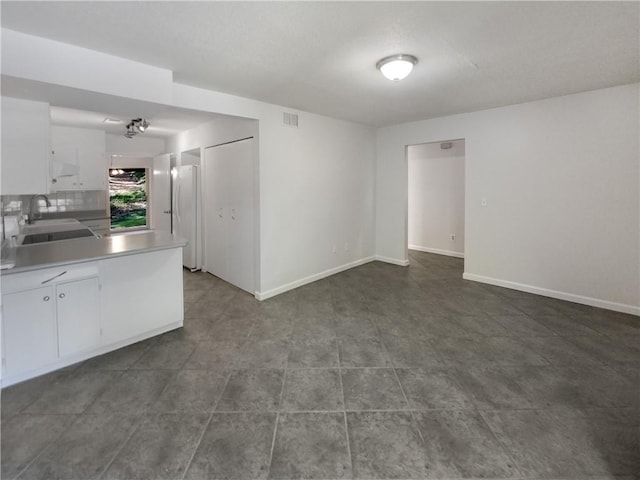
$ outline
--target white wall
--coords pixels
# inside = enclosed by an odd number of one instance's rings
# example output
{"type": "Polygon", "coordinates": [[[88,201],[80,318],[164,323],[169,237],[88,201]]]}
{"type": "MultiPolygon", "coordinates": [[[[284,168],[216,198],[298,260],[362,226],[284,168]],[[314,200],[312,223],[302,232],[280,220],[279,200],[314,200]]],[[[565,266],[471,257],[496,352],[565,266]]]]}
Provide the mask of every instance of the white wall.
{"type": "Polygon", "coordinates": [[[640,313],[639,105],[638,84],[588,92],[496,109],[400,125],[379,129],[377,141],[376,226],[377,254],[400,263],[407,261],[406,245],[407,165],[405,158],[405,145],[437,141],[446,138],[466,138],[466,169],[465,278],[497,284],[617,310],[640,313]],[[487,198],[487,207],[481,207],[481,198],[487,198]]]}
{"type": "Polygon", "coordinates": [[[152,157],[166,152],[165,147],[165,140],[161,138],[150,137],[146,137],[142,135],[137,135],[130,139],[127,138],[122,135],[106,134],[106,152],[110,154],[135,155],[135,156],[152,157]]]}
{"type": "MultiPolygon", "coordinates": [[[[221,93],[173,83],[169,71],[66,44],[2,29],[2,74],[50,84],[71,87],[88,91],[259,120],[258,142],[259,158],[259,222],[260,268],[257,296],[263,298],[371,259],[375,252],[374,228],[375,129],[326,117],[300,112],[300,129],[282,126],[282,113],[291,109],[221,93]],[[133,87],[121,79],[144,77],[143,89],[133,87]],[[331,253],[335,244],[337,253],[331,253]]],[[[184,151],[195,147],[184,135],[179,149],[167,144],[167,151],[184,151]]]]}
{"type": "Polygon", "coordinates": [[[408,244],[410,249],[459,257],[464,256],[464,140],[451,141],[451,149],[441,149],[441,142],[409,146],[407,150],[408,172],[408,244]]]}

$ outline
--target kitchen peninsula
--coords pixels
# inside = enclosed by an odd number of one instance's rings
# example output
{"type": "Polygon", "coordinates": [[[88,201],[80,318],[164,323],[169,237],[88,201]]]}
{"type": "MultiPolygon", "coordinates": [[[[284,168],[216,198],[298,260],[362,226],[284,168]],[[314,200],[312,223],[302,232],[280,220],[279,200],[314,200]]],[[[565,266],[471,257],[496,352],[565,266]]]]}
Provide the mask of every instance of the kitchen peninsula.
{"type": "Polygon", "coordinates": [[[182,326],[183,318],[182,250],[186,242],[169,234],[152,231],[126,235],[117,235],[101,238],[90,237],[21,246],[16,249],[15,268],[2,271],[2,386],[10,385],[90,358],[182,326]]]}

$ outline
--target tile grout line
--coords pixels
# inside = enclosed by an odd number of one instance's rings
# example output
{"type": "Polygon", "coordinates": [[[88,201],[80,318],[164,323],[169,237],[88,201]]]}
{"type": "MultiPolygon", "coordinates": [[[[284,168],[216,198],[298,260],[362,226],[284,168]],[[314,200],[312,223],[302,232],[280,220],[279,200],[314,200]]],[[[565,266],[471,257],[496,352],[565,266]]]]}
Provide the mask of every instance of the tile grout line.
{"type": "Polygon", "coordinates": [[[193,461],[203,439],[210,424],[216,409],[226,389],[232,374],[233,370],[229,368],[229,372],[227,378],[219,396],[212,408],[201,434],[194,448],[189,460],[186,465],[183,473],[180,477],[181,480],[185,478],[193,461]]]}
{"type": "Polygon", "coordinates": [[[110,459],[100,473],[96,478],[96,480],[100,480],[103,476],[108,470],[111,466],[120,453],[133,436],[141,427],[141,426],[151,418],[155,416],[153,415],[141,414],[138,420],[138,424],[132,429],[130,433],[110,459]]]}

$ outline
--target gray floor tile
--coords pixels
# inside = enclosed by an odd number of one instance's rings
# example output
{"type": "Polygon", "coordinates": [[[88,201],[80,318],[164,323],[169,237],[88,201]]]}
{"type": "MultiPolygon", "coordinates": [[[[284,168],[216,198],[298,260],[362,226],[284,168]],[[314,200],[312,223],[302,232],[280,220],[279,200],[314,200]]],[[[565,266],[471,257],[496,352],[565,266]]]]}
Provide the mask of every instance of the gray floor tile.
{"type": "Polygon", "coordinates": [[[223,315],[212,322],[212,324],[207,341],[213,342],[242,344],[247,339],[251,332],[255,321],[252,319],[241,319],[227,318],[223,315]]]}
{"type": "Polygon", "coordinates": [[[411,408],[420,410],[429,409],[467,409],[474,408],[474,404],[457,381],[458,371],[452,368],[434,368],[430,369],[397,369],[397,374],[411,408]]]}
{"type": "Polygon", "coordinates": [[[407,479],[426,478],[429,474],[430,461],[427,456],[425,446],[409,412],[355,412],[347,414],[348,430],[353,468],[353,477],[359,479],[407,479]]]}
{"type": "Polygon", "coordinates": [[[107,388],[101,396],[97,398],[87,411],[94,414],[115,413],[140,414],[150,411],[151,406],[155,403],[173,375],[173,371],[163,370],[130,370],[125,372],[107,388]]]}
{"type": "Polygon", "coordinates": [[[392,336],[384,336],[383,341],[392,363],[396,368],[409,367],[426,367],[441,366],[442,363],[438,354],[435,350],[432,344],[420,339],[392,336]]]}
{"type": "Polygon", "coordinates": [[[67,376],[61,377],[48,386],[41,396],[24,411],[31,413],[65,414],[82,413],[104,391],[112,386],[117,380],[121,374],[120,372],[88,371],[75,372],[67,376]]]}
{"type": "Polygon", "coordinates": [[[199,343],[191,356],[184,365],[184,369],[221,369],[230,368],[233,364],[237,357],[240,349],[239,344],[235,342],[222,342],[215,341],[211,342],[203,342],[199,343]]]}
{"type": "Polygon", "coordinates": [[[278,409],[283,386],[284,370],[270,369],[252,369],[250,370],[236,370],[232,372],[222,396],[215,411],[274,411],[278,409]]]}
{"type": "Polygon", "coordinates": [[[598,333],[597,331],[582,322],[576,320],[570,316],[558,315],[533,315],[532,318],[537,322],[543,325],[557,334],[561,336],[593,335],[598,333]]]}
{"type": "Polygon", "coordinates": [[[482,412],[482,416],[515,461],[517,467],[524,476],[551,478],[556,477],[582,476],[608,473],[606,462],[596,449],[592,437],[598,432],[592,432],[586,437],[584,431],[569,427],[567,423],[562,423],[546,410],[512,410],[514,411],[482,412]]]}
{"type": "Polygon", "coordinates": [[[597,364],[602,363],[603,359],[597,356],[590,354],[579,348],[570,342],[570,337],[531,337],[525,340],[527,347],[544,358],[550,363],[554,365],[574,365],[597,364]]]}
{"type": "Polygon", "coordinates": [[[400,410],[408,408],[401,389],[393,369],[381,368],[360,368],[358,369],[342,369],[345,409],[349,411],[360,410],[400,410]]]}
{"type": "Polygon", "coordinates": [[[285,368],[287,365],[288,351],[289,342],[282,340],[264,340],[254,339],[252,335],[241,347],[234,362],[234,368],[285,368]]]}
{"type": "Polygon", "coordinates": [[[87,480],[96,479],[103,471],[122,446],[130,434],[140,421],[139,417],[118,415],[81,415],[62,436],[52,443],[20,477],[21,479],[36,480],[87,480]]]}
{"type": "Polygon", "coordinates": [[[442,478],[511,478],[520,474],[509,457],[479,413],[472,410],[437,410],[439,411],[420,412],[415,414],[416,420],[426,445],[427,454],[430,462],[430,470],[429,477],[442,478]]]}
{"type": "Polygon", "coordinates": [[[307,339],[301,340],[298,338],[294,338],[289,342],[288,368],[319,367],[337,367],[339,364],[337,341],[333,338],[327,338],[307,339]]]}
{"type": "Polygon", "coordinates": [[[142,356],[151,346],[155,342],[143,341],[90,359],[84,362],[80,368],[82,370],[126,370],[139,360],[142,356]]]}
{"type": "Polygon", "coordinates": [[[46,392],[55,381],[70,374],[69,372],[56,371],[15,385],[2,389],[0,396],[1,413],[3,421],[7,418],[22,411],[36,400],[45,392],[46,392]]]}
{"type": "Polygon", "coordinates": [[[175,340],[177,341],[158,342],[150,347],[142,356],[142,357],[131,366],[132,369],[180,369],[191,355],[197,346],[195,342],[175,340]]]}
{"type": "Polygon", "coordinates": [[[478,348],[480,353],[489,363],[501,365],[546,365],[550,363],[545,358],[526,346],[527,339],[523,340],[506,337],[481,337],[478,341],[478,348]]]}
{"type": "Polygon", "coordinates": [[[276,413],[214,413],[193,458],[185,477],[188,480],[219,479],[265,479],[268,475],[271,449],[276,419],[276,413]]]}
{"type": "Polygon", "coordinates": [[[182,370],[175,374],[150,410],[154,412],[173,413],[197,413],[212,412],[223,392],[230,373],[223,370],[182,370]]]}
{"type": "Polygon", "coordinates": [[[384,345],[381,340],[375,337],[355,337],[351,336],[338,339],[340,365],[344,367],[391,367],[391,362],[389,356],[384,345]]]}
{"type": "Polygon", "coordinates": [[[107,480],[170,480],[182,478],[185,471],[194,453],[209,418],[209,414],[162,414],[150,418],[142,424],[124,446],[101,478],[107,480]]]}
{"type": "Polygon", "coordinates": [[[507,336],[509,332],[506,328],[493,318],[488,315],[462,315],[453,317],[450,321],[454,322],[460,327],[456,330],[459,331],[461,336],[473,338],[477,336],[507,336]]]}
{"type": "Polygon", "coordinates": [[[541,336],[553,336],[557,335],[554,331],[550,329],[526,315],[493,315],[492,318],[494,319],[505,328],[508,336],[520,337],[541,336]]]}
{"type": "Polygon", "coordinates": [[[602,335],[590,335],[586,336],[579,336],[567,337],[568,341],[572,343],[588,354],[607,362],[637,362],[640,358],[640,345],[631,345],[618,341],[614,338],[602,335]]]}
{"type": "Polygon", "coordinates": [[[14,478],[23,470],[50,444],[55,441],[76,419],[76,415],[54,415],[18,414],[7,420],[2,420],[1,451],[2,459],[0,473],[0,478],[7,480],[14,478]]]}
{"type": "Polygon", "coordinates": [[[338,413],[284,413],[280,414],[277,427],[269,478],[274,479],[289,479],[293,478],[316,479],[336,479],[351,478],[351,464],[347,442],[345,417],[343,412],[338,413]]]}
{"type": "Polygon", "coordinates": [[[459,369],[456,379],[466,395],[470,398],[478,409],[499,409],[532,408],[532,404],[525,391],[519,383],[517,377],[513,376],[511,368],[497,366],[485,367],[484,366],[459,369]]]}
{"type": "Polygon", "coordinates": [[[314,410],[327,411],[344,410],[343,404],[339,370],[335,369],[290,369],[286,373],[281,407],[281,411],[310,411],[314,410]]]}

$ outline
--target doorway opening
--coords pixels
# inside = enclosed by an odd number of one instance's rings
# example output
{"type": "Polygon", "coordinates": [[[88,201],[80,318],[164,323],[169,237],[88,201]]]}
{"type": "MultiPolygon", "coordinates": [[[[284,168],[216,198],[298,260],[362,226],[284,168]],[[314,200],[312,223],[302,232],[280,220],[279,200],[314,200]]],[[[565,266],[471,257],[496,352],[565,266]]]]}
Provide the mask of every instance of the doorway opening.
{"type": "Polygon", "coordinates": [[[407,231],[408,249],[456,257],[464,258],[465,228],[465,139],[457,139],[407,146],[408,175],[408,192],[407,231]]]}

